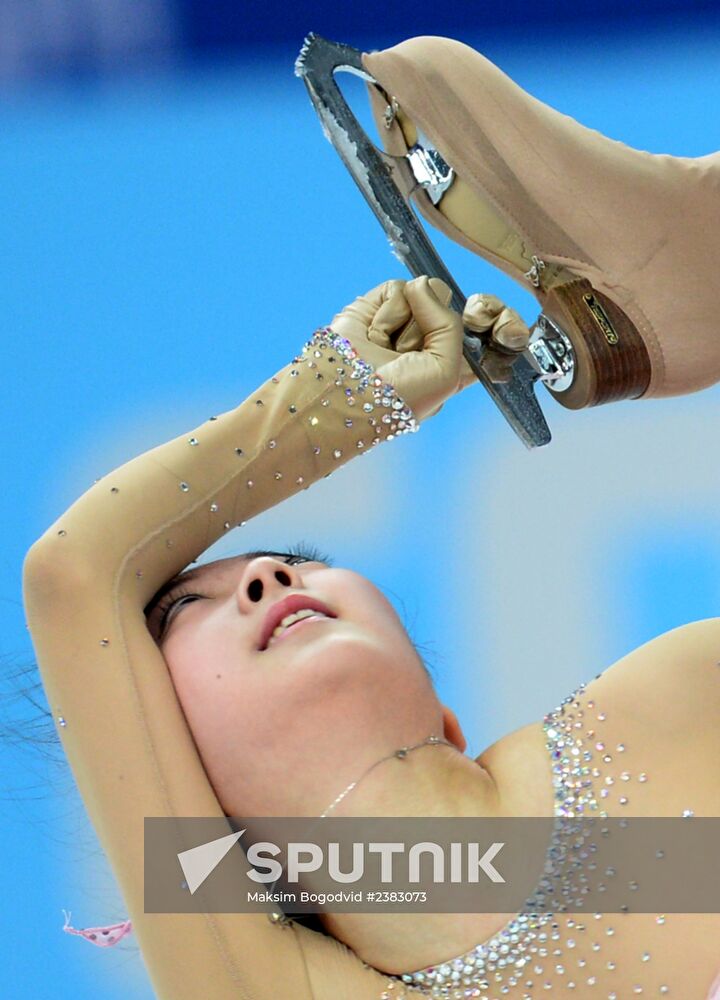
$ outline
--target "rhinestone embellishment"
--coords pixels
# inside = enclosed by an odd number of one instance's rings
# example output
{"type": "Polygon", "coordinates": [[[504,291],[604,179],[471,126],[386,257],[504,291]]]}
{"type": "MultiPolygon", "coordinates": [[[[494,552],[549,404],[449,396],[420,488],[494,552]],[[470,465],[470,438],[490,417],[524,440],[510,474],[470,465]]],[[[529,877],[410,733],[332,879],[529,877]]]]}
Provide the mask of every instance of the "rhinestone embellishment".
{"type": "MultiPolygon", "coordinates": [[[[589,717],[583,723],[583,718],[595,705],[589,701],[584,712],[579,699],[586,689],[584,683],[542,722],[552,766],[555,822],[545,867],[545,875],[519,915],[488,940],[462,956],[400,976],[389,983],[381,998],[404,1000],[413,997],[429,997],[433,1000],[498,1000],[508,994],[517,1000],[532,1000],[542,992],[554,991],[558,996],[579,987],[581,996],[583,984],[594,987],[599,1000],[620,996],[612,991],[597,993],[599,969],[616,970],[617,962],[599,957],[602,964],[589,967],[586,957],[573,958],[582,942],[576,939],[588,926],[562,914],[544,911],[541,905],[547,897],[547,888],[553,889],[552,899],[565,884],[552,885],[560,870],[554,863],[579,848],[579,855],[570,862],[579,868],[581,881],[586,881],[584,870],[595,866],[585,860],[597,845],[585,845],[571,834],[578,826],[566,820],[594,815],[608,817],[595,796],[592,779],[603,776],[594,762],[591,746],[601,753],[606,747],[594,741],[595,730],[589,727],[584,738],[576,731],[592,724],[589,717]],[[575,967],[587,970],[584,979],[578,979],[575,967]],[[570,931],[563,941],[560,928],[570,931]]],[[[650,952],[637,949],[637,971],[652,958],[650,952]]],[[[599,941],[588,941],[594,954],[602,950],[599,941]]],[[[607,925],[604,937],[612,939],[616,928],[607,925]]],[[[632,779],[630,772],[622,772],[619,779],[624,783],[632,779]]],[[[648,992],[637,980],[633,991],[648,992]]],[[[658,915],[655,922],[663,925],[666,916],[658,915]]],[[[637,781],[648,780],[645,772],[639,773],[637,781]]],[[[628,888],[635,891],[639,884],[630,881],[628,888]]],[[[603,920],[603,913],[594,913],[594,920],[603,920]]],[[[670,992],[666,985],[659,988],[662,995],[670,992]]],[[[600,797],[609,794],[608,787],[600,790],[600,797]]],[[[624,744],[617,744],[616,751],[625,752],[624,744]]],[[[598,713],[597,720],[603,722],[607,715],[598,713]]],[[[629,800],[623,795],[618,801],[624,805],[629,800]]],[[[606,764],[613,758],[606,754],[603,758],[606,764]]],[[[686,809],[682,815],[693,815],[692,810],[686,809]]],[[[616,875],[609,867],[605,875],[616,875]]],[[[610,832],[603,828],[602,836],[610,832]]]]}
{"type": "MultiPolygon", "coordinates": [[[[416,432],[420,426],[409,407],[399,396],[396,390],[375,373],[373,366],[361,358],[349,340],[340,336],[329,328],[322,328],[316,332],[303,349],[303,358],[309,364],[315,364],[310,358],[321,358],[327,349],[339,357],[342,377],[351,379],[354,385],[343,387],[347,406],[356,406],[358,396],[366,398],[362,405],[364,413],[372,412],[378,405],[389,410],[389,423],[387,439],[402,433],[416,432]]],[[[311,425],[316,426],[318,417],[309,417],[311,425]]],[[[330,400],[326,398],[321,401],[322,406],[330,406],[330,400]]],[[[346,420],[346,426],[352,426],[346,420]]]]}

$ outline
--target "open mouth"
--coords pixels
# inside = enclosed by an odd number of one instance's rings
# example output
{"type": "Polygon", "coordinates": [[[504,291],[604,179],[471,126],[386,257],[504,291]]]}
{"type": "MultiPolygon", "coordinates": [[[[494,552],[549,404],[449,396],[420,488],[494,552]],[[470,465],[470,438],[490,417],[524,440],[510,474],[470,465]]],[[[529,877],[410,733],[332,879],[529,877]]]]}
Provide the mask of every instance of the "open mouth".
{"type": "Polygon", "coordinates": [[[284,625],[281,623],[274,631],[270,637],[265,648],[267,648],[279,641],[291,631],[296,631],[299,626],[307,622],[313,622],[330,619],[330,616],[316,611],[312,611],[296,617],[294,621],[284,625]]]}
{"type": "Polygon", "coordinates": [[[305,594],[293,594],[278,602],[270,608],[265,618],[258,648],[262,651],[267,649],[272,643],[278,641],[291,630],[305,621],[315,621],[338,617],[322,602],[305,594]]]}

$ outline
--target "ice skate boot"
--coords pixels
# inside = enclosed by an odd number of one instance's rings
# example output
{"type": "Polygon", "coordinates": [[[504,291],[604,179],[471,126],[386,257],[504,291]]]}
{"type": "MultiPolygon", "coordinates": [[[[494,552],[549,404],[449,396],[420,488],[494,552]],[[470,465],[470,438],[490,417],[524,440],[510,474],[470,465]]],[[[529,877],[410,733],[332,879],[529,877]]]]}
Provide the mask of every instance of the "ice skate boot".
{"type": "Polygon", "coordinates": [[[683,394],[711,385],[720,379],[720,352],[716,349],[719,297],[715,268],[720,248],[720,153],[694,159],[652,154],[625,146],[583,126],[530,96],[474,49],[446,38],[414,38],[390,49],[363,56],[363,65],[380,86],[372,90],[375,111],[387,150],[398,155],[425,144],[453,168],[454,180],[436,201],[427,190],[416,193],[416,202],[423,215],[450,237],[504,270],[535,294],[546,318],[566,335],[575,357],[572,380],[547,385],[558,401],[574,409],[620,399],[683,394]]]}

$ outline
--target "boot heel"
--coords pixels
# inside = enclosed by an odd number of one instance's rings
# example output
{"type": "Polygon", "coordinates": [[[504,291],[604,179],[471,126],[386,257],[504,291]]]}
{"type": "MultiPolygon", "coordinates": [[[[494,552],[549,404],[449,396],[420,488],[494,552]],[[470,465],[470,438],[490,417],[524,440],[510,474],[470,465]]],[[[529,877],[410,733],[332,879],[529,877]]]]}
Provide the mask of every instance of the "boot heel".
{"type": "Polygon", "coordinates": [[[575,356],[575,372],[571,384],[563,391],[549,390],[556,400],[569,409],[579,409],[613,401],[638,397],[647,389],[651,375],[650,357],[639,332],[622,309],[592,286],[586,279],[579,278],[570,282],[557,285],[542,296],[543,311],[565,334],[571,342],[575,356]]]}

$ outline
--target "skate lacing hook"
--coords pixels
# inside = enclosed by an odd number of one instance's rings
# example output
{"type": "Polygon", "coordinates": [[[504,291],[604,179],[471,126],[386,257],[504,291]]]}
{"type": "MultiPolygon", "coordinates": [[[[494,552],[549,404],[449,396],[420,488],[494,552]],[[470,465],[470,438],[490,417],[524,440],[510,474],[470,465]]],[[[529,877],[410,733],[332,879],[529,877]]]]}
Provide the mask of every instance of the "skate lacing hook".
{"type": "Polygon", "coordinates": [[[546,269],[546,263],[535,255],[533,255],[531,259],[532,266],[524,275],[527,279],[531,281],[534,287],[540,287],[541,282],[540,273],[546,269]]]}
{"type": "Polygon", "coordinates": [[[389,130],[396,118],[399,108],[398,102],[394,97],[390,97],[390,100],[383,113],[383,117],[384,127],[389,130]]]}

